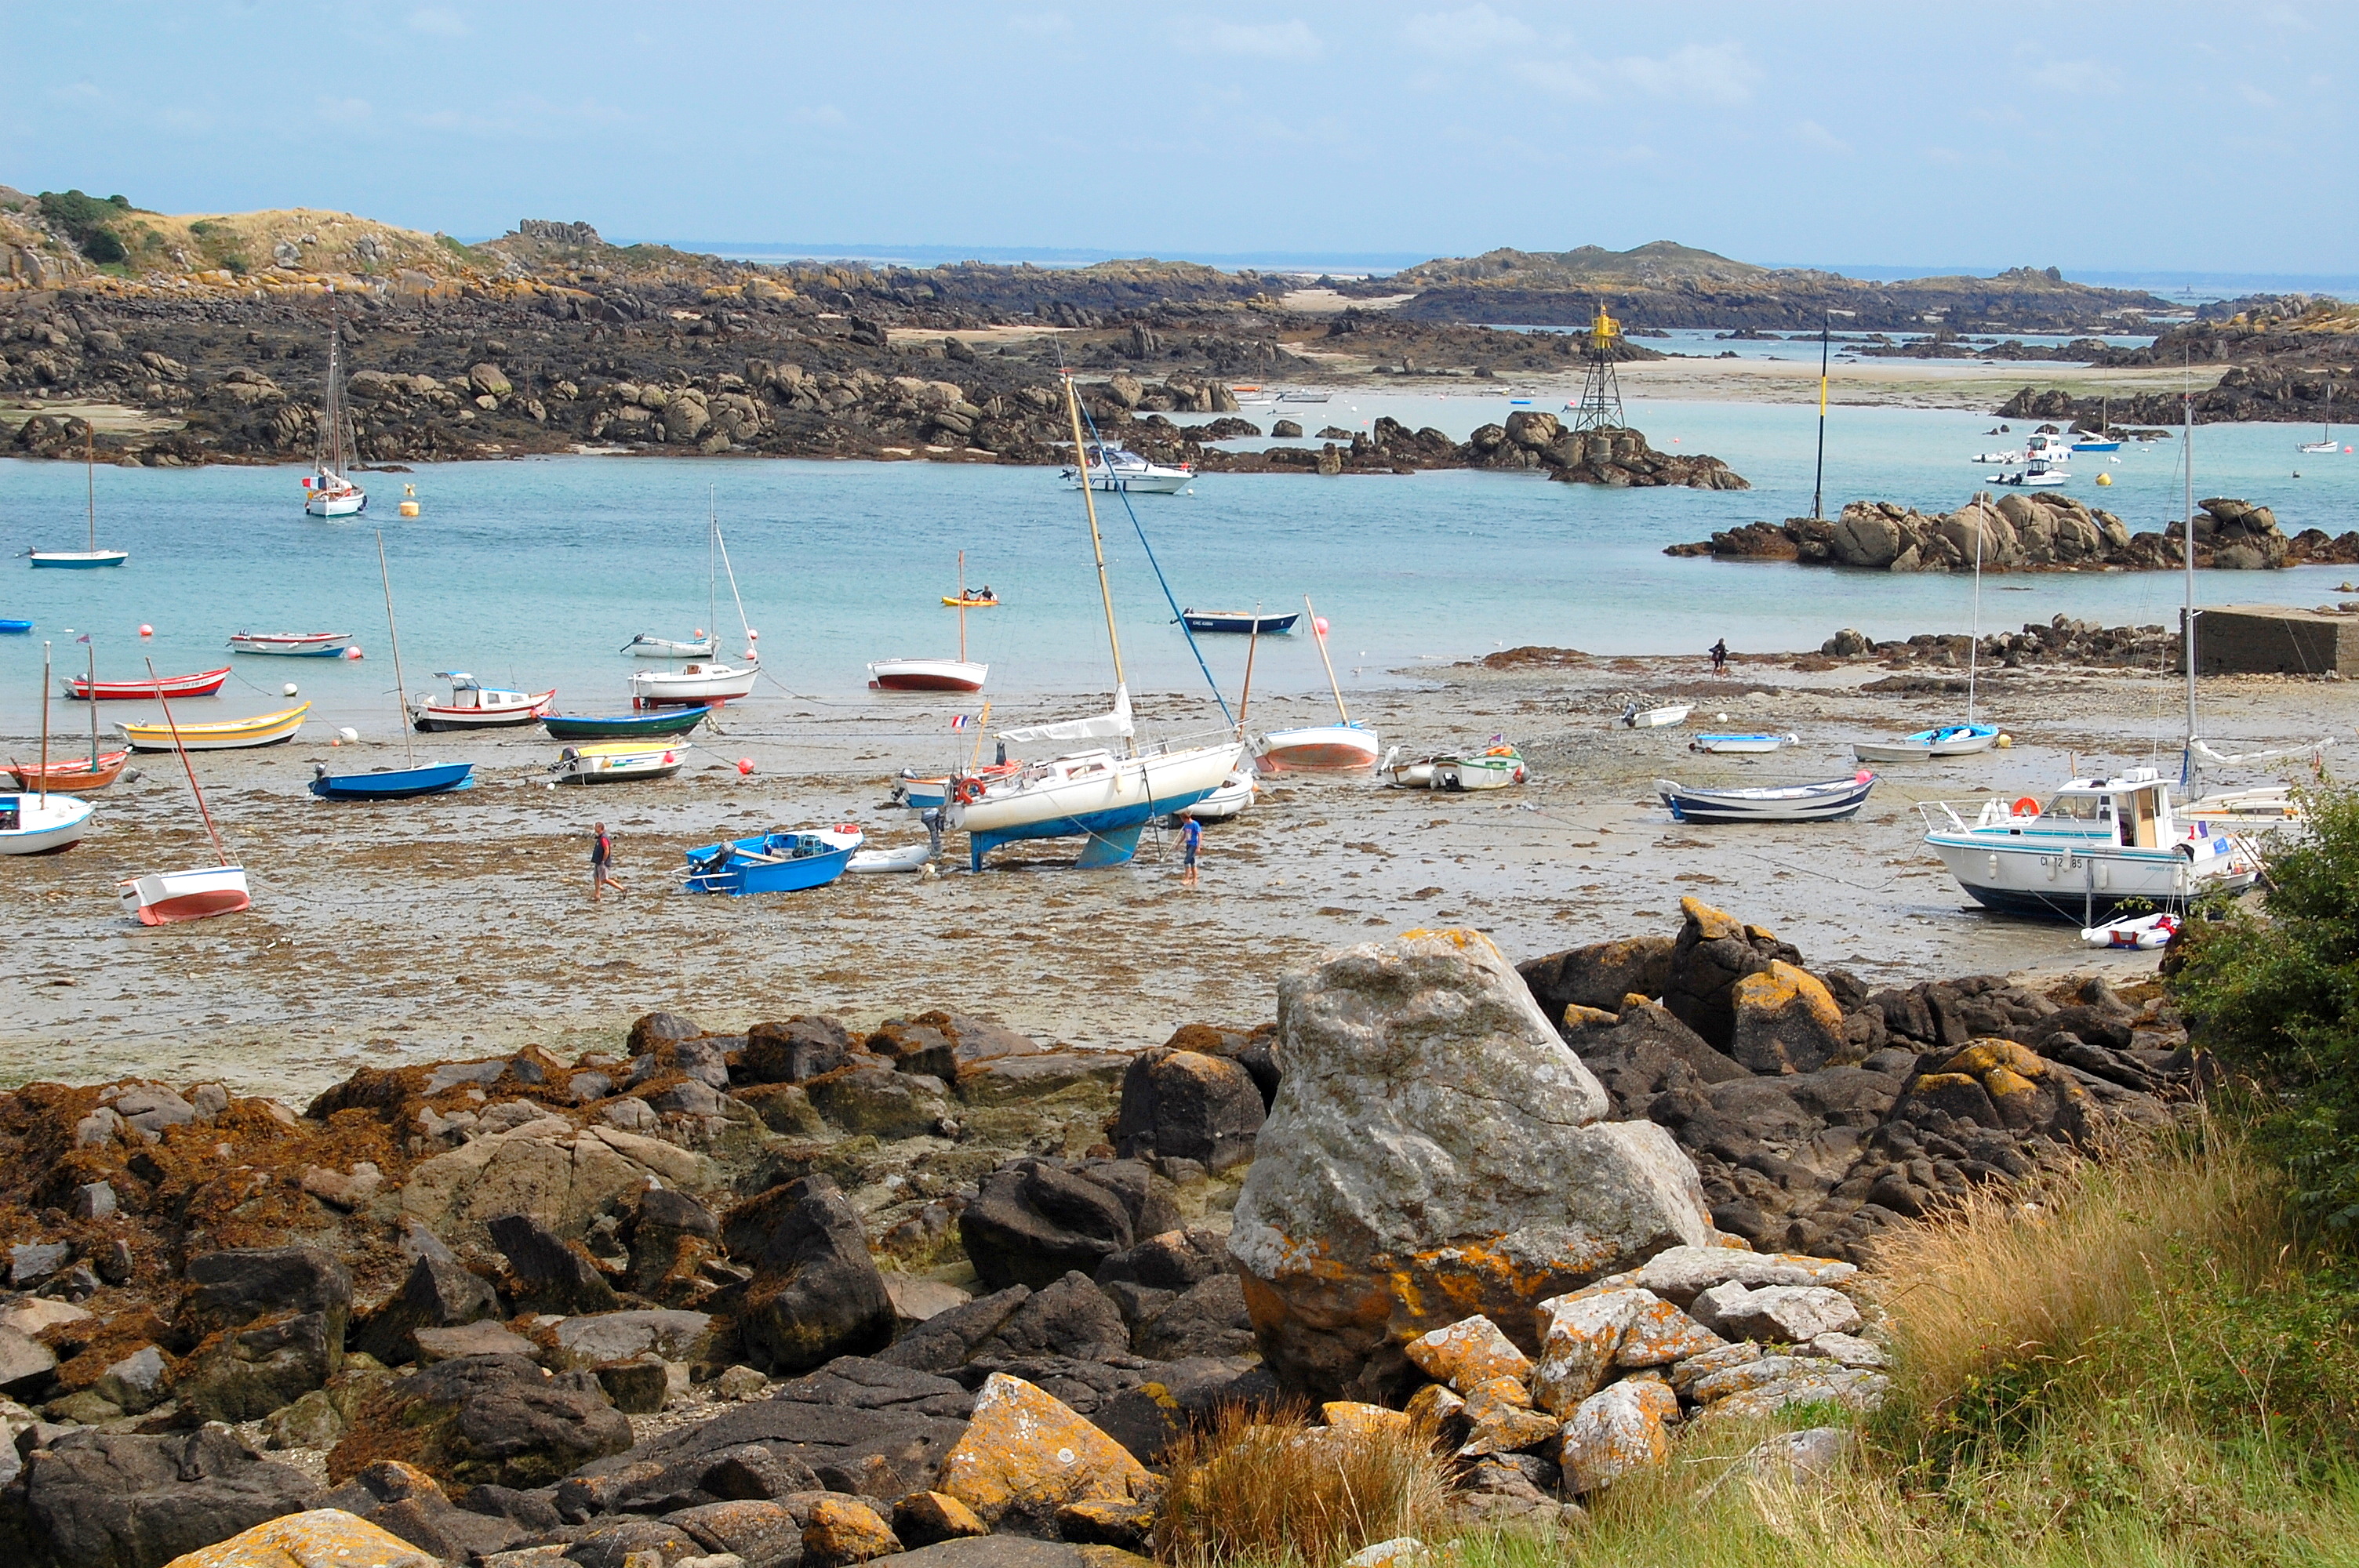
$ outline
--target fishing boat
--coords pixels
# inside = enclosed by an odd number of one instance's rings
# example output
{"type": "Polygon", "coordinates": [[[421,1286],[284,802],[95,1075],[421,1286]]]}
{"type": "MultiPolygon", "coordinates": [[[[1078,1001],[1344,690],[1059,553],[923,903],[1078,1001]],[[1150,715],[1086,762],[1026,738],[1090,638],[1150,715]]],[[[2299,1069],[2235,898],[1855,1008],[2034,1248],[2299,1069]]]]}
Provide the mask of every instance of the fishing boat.
{"type": "MultiPolygon", "coordinates": [[[[82,551],[44,551],[31,548],[22,552],[34,568],[84,569],[121,567],[127,559],[127,551],[99,548],[96,537],[94,495],[94,431],[86,433],[86,494],[87,546],[82,551]]],[[[24,628],[29,631],[30,622],[24,628]]]]}
{"type": "Polygon", "coordinates": [[[826,829],[775,832],[708,845],[685,851],[690,873],[684,885],[687,892],[737,896],[805,890],[832,883],[841,877],[864,840],[861,828],[848,823],[826,829]]]}
{"type": "MultiPolygon", "coordinates": [[[[45,788],[77,793],[103,789],[114,784],[122,774],[131,754],[127,748],[102,753],[99,748],[97,708],[93,702],[89,708],[88,753],[83,759],[45,761],[35,768],[12,762],[6,770],[20,788],[31,790],[45,788]]],[[[95,643],[85,638],[90,676],[94,679],[95,643]]],[[[44,701],[44,730],[49,678],[47,671],[48,650],[45,646],[44,701]]]]}
{"type": "Polygon", "coordinates": [[[988,665],[967,660],[963,550],[958,552],[959,592],[959,654],[955,660],[937,658],[894,658],[869,663],[872,688],[890,691],[919,692],[952,691],[973,693],[982,691],[988,673],[988,665]]]}
{"type": "Polygon", "coordinates": [[[355,515],[365,510],[366,495],[345,474],[353,447],[350,419],[344,402],[341,360],[341,334],[332,287],[329,295],[329,356],[323,402],[317,422],[318,435],[313,475],[303,478],[305,513],[316,518],[332,518],[355,515]]]}
{"type": "Polygon", "coordinates": [[[1181,611],[1180,620],[1190,631],[1218,633],[1278,635],[1288,634],[1300,617],[1300,612],[1264,615],[1256,612],[1203,611],[1189,608],[1181,611]]]}
{"type": "MultiPolygon", "coordinates": [[[[1008,843],[1078,837],[1085,840],[1076,865],[1097,868],[1129,862],[1146,824],[1191,806],[1218,788],[1237,767],[1243,746],[1232,733],[1211,744],[1168,743],[1141,751],[1137,745],[1093,490],[1081,487],[1107,626],[1115,686],[1113,708],[1106,714],[1001,732],[1004,743],[1121,739],[1126,745],[1123,755],[1103,746],[1024,763],[1010,774],[989,780],[970,775],[952,780],[945,825],[969,834],[970,869],[980,871],[990,850],[1008,843]]],[[[1069,372],[1063,381],[1075,451],[1087,450],[1079,402],[1069,372]]]]}
{"type": "Polygon", "coordinates": [[[1317,616],[1307,595],[1304,600],[1314,639],[1330,682],[1332,696],[1339,716],[1339,723],[1275,730],[1265,733],[1253,746],[1254,763],[1260,772],[1270,773],[1299,771],[1351,772],[1373,769],[1383,752],[1377,732],[1352,720],[1343,701],[1326,641],[1326,623],[1317,616]]]}
{"type": "Polygon", "coordinates": [[[286,656],[345,657],[352,635],[342,633],[256,633],[242,631],[229,637],[228,647],[234,653],[286,656]]]}
{"type": "Polygon", "coordinates": [[[1529,774],[1518,752],[1511,746],[1496,746],[1480,754],[1439,757],[1433,764],[1433,788],[1457,793],[1494,790],[1525,783],[1529,774]]]}
{"type": "Polygon", "coordinates": [[[1656,780],[1655,788],[1676,820],[1697,824],[1828,821],[1848,818],[1863,808],[1879,778],[1864,769],[1852,777],[1791,785],[1723,789],[1690,789],[1670,780],[1656,780]]]}
{"type": "Polygon", "coordinates": [[[156,926],[218,916],[249,909],[251,899],[245,870],[230,860],[201,790],[183,733],[177,728],[158,679],[159,705],[217,859],[214,865],[183,871],[151,873],[133,877],[117,884],[120,906],[144,925],[156,926]]]}
{"type": "Polygon", "coordinates": [[[422,696],[410,700],[407,708],[415,729],[426,732],[529,725],[545,718],[554,705],[555,688],[535,694],[486,687],[468,672],[437,672],[437,678],[446,681],[451,689],[449,701],[437,703],[422,696]]]}
{"type": "Polygon", "coordinates": [[[709,707],[699,706],[679,709],[607,717],[548,714],[542,717],[541,723],[550,737],[562,741],[630,740],[688,735],[707,719],[712,711],[709,707]]]}
{"type": "Polygon", "coordinates": [[[32,620],[0,619],[0,635],[26,634],[31,632],[35,624],[32,620]]]}
{"type": "Polygon", "coordinates": [[[308,701],[295,708],[237,720],[177,726],[168,718],[164,723],[122,721],[117,727],[134,752],[208,751],[254,748],[287,742],[298,732],[311,705],[308,701]]]}
{"type": "Polygon", "coordinates": [[[750,696],[760,675],[756,632],[747,624],[742,599],[718,521],[715,492],[708,489],[708,610],[717,610],[717,581],[714,566],[726,574],[747,644],[738,665],[714,662],[691,662],[679,671],[640,671],[629,677],[635,707],[712,706],[750,696]]]}
{"type": "MultiPolygon", "coordinates": [[[[1199,477],[1191,465],[1162,466],[1126,449],[1094,446],[1087,468],[1088,487],[1098,491],[1139,493],[1177,493],[1199,477]]],[[[1060,470],[1060,476],[1069,485],[1079,487],[1082,482],[1079,472],[1070,465],[1060,470]]]]}
{"type": "Polygon", "coordinates": [[[1642,708],[1634,703],[1625,707],[1620,719],[1623,726],[1629,729],[1670,727],[1684,723],[1695,705],[1691,703],[1664,705],[1642,708]]]}
{"type": "Polygon", "coordinates": [[[179,697],[211,696],[218,692],[232,672],[230,665],[219,669],[173,676],[128,681],[98,681],[92,674],[68,678],[66,696],[80,700],[140,700],[158,697],[179,697]]]}
{"type": "Polygon", "coordinates": [[[2178,817],[2169,784],[2152,769],[2135,769],[2114,777],[2094,776],[2069,781],[2044,806],[2027,797],[2011,807],[1998,800],[1986,801],[1970,822],[1949,802],[1928,802],[1919,806],[1930,828],[1923,839],[1973,901],[1999,912],[2075,922],[2085,928],[2132,902],[2147,909],[2183,905],[2201,892],[2248,888],[2257,877],[2260,858],[2238,838],[2178,817]]]}
{"type": "Polygon", "coordinates": [[[700,631],[689,639],[667,639],[645,633],[636,636],[619,651],[637,657],[663,659],[711,658],[718,654],[718,637],[700,631]]]}
{"type": "Polygon", "coordinates": [[[1721,733],[1709,732],[1696,734],[1690,741],[1690,749],[1699,752],[1739,754],[1755,754],[1774,752],[1782,747],[1799,742],[1798,734],[1750,733],[1721,733]]]}
{"type": "MultiPolygon", "coordinates": [[[[410,725],[400,725],[408,766],[401,769],[380,769],[363,773],[331,774],[324,766],[315,764],[314,776],[309,786],[311,795],[321,799],[386,801],[461,791],[473,787],[473,762],[418,765],[410,725]]],[[[396,677],[395,700],[399,709],[406,687],[399,651],[397,629],[381,530],[376,540],[396,677]]]]}
{"type": "Polygon", "coordinates": [[[2326,388],[2325,406],[2326,417],[2321,427],[2321,438],[2317,441],[2299,444],[2298,451],[2309,455],[2332,454],[2338,450],[2338,443],[2332,434],[2332,403],[2334,390],[2332,383],[2329,382],[2326,388]]]}
{"type": "Polygon", "coordinates": [[[2019,488],[2047,488],[2062,486],[2069,481],[2069,474],[2045,459],[2033,459],[2019,471],[1996,473],[1984,476],[1986,482],[2019,488]]]}
{"type": "Polygon", "coordinates": [[[44,643],[41,683],[41,722],[38,773],[44,781],[20,795],[0,795],[0,855],[21,856],[58,853],[72,849],[87,833],[96,808],[90,803],[64,794],[51,794],[45,781],[49,767],[49,643],[44,643]]]}
{"type": "Polygon", "coordinates": [[[1217,788],[1195,803],[1174,814],[1175,818],[1204,821],[1231,819],[1243,813],[1251,803],[1258,786],[1251,774],[1241,770],[1231,773],[1217,788]]]}
{"type": "Polygon", "coordinates": [[[680,771],[693,747],[685,744],[658,745],[629,741],[614,741],[566,747],[549,770],[554,783],[584,784],[670,778],[680,771]]]}

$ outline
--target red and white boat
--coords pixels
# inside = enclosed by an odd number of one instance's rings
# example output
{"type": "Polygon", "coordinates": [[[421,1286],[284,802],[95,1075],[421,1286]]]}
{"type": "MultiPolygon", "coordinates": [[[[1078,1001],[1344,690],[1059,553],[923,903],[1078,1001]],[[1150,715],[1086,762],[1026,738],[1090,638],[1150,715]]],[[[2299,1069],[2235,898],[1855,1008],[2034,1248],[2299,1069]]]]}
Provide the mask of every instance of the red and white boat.
{"type": "Polygon", "coordinates": [[[87,757],[51,762],[45,766],[11,762],[3,770],[21,789],[92,790],[103,788],[116,782],[132,754],[127,749],[98,753],[94,762],[87,757]]]}
{"type": "Polygon", "coordinates": [[[484,687],[473,675],[463,672],[438,672],[438,677],[448,681],[452,687],[450,701],[438,704],[421,697],[409,703],[408,709],[417,730],[427,731],[521,726],[535,723],[554,708],[555,688],[537,694],[484,687]]]}
{"type": "Polygon", "coordinates": [[[80,700],[139,700],[161,697],[200,697],[217,694],[232,672],[228,665],[219,669],[173,676],[125,681],[95,681],[87,676],[70,676],[67,685],[67,696],[80,700]]]}
{"type": "Polygon", "coordinates": [[[245,868],[234,864],[169,872],[153,873],[125,881],[118,887],[121,905],[142,925],[151,926],[203,919],[250,909],[251,899],[245,868]]]}
{"type": "Polygon", "coordinates": [[[957,659],[901,658],[882,660],[868,665],[874,689],[909,692],[949,691],[976,693],[984,688],[989,665],[967,661],[965,618],[967,597],[964,582],[962,550],[959,554],[959,589],[956,602],[959,611],[960,653],[957,659]]]}
{"type": "Polygon", "coordinates": [[[689,663],[681,672],[637,672],[629,678],[635,703],[641,707],[712,705],[751,695],[759,675],[758,665],[752,663],[735,666],[716,663],[689,663]]]}
{"type": "Polygon", "coordinates": [[[1327,622],[1316,615],[1306,594],[1305,608],[1330,682],[1339,720],[1336,724],[1274,730],[1264,735],[1251,746],[1256,767],[1264,773],[1296,771],[1357,772],[1374,769],[1382,754],[1378,733],[1350,720],[1326,644],[1327,622]]]}

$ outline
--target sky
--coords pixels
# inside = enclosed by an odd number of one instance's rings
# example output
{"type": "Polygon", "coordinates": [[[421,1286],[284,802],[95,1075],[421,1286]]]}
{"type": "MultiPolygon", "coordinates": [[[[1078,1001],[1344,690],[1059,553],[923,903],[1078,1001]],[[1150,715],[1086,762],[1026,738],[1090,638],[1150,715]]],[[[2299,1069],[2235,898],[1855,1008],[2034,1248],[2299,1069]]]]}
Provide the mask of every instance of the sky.
{"type": "Polygon", "coordinates": [[[309,205],[482,239],[526,216],[592,222],[608,238],[704,243],[892,244],[1200,256],[1414,257],[1670,240],[1769,264],[2318,275],[2359,273],[2359,211],[2348,158],[2359,92],[2359,27],[2329,4],[1628,4],[1065,5],[561,3],[0,3],[0,185],[126,194],[137,206],[181,213],[309,205]]]}

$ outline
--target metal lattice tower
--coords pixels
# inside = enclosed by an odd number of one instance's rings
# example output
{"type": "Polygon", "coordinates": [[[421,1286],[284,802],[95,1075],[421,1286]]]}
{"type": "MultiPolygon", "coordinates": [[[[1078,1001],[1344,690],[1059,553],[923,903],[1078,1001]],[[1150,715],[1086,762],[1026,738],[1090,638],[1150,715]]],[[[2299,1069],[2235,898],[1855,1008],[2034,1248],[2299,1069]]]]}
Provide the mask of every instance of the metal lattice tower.
{"type": "Polygon", "coordinates": [[[1587,335],[1585,356],[1587,366],[1581,401],[1571,427],[1577,431],[1594,429],[1618,429],[1625,427],[1625,417],[1615,368],[1614,347],[1622,332],[1618,322],[1607,313],[1601,300],[1587,335]]]}

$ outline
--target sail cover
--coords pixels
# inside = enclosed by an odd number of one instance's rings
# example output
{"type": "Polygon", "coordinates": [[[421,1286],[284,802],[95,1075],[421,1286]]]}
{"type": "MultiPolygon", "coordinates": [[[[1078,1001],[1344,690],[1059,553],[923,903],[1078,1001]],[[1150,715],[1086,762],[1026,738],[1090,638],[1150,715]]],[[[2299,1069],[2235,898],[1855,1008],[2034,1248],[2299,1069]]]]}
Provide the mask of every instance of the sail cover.
{"type": "Polygon", "coordinates": [[[1127,737],[1135,733],[1130,700],[1125,687],[1117,687],[1112,709],[1107,714],[1052,723],[1006,730],[998,733],[1001,740],[1017,743],[1038,741],[1061,741],[1127,737]]]}

